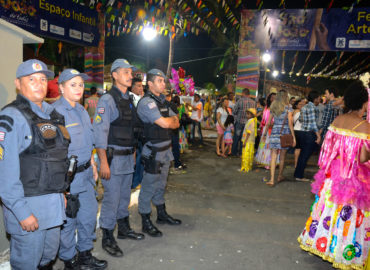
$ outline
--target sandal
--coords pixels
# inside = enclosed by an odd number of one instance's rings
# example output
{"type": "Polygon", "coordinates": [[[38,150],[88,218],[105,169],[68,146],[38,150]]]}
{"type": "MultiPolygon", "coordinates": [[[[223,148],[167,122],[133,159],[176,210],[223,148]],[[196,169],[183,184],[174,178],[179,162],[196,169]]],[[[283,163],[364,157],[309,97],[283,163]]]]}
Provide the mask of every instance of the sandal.
{"type": "Polygon", "coordinates": [[[274,187],[275,185],[275,183],[270,181],[265,183],[267,184],[265,185],[268,185],[270,187],[274,187]]]}

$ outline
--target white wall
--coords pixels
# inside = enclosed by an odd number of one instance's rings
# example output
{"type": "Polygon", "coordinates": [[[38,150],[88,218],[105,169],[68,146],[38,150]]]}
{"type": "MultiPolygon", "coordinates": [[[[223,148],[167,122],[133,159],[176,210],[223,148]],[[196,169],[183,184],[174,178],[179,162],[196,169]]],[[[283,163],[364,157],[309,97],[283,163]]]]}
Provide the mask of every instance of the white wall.
{"type": "Polygon", "coordinates": [[[0,57],[1,61],[0,68],[0,108],[7,104],[11,101],[15,99],[16,95],[16,90],[14,85],[14,81],[17,67],[23,60],[23,41],[21,36],[15,35],[7,31],[0,27],[0,57]]]}

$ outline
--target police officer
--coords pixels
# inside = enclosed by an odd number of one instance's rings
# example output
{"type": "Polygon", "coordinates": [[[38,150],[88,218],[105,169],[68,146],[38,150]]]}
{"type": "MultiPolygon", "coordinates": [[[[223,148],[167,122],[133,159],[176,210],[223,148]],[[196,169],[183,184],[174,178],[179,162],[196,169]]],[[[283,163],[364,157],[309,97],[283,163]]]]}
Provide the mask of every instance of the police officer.
{"type": "Polygon", "coordinates": [[[162,236],[162,232],[157,229],[152,223],[150,219],[151,209],[151,201],[157,207],[157,223],[161,224],[180,225],[181,221],[173,218],[166,212],[164,195],[168,174],[170,163],[173,158],[171,147],[171,129],[175,129],[179,127],[179,120],[175,113],[170,108],[163,94],[165,90],[165,81],[166,77],[163,72],[157,69],[152,69],[147,74],[147,83],[149,90],[138,103],[138,114],[144,125],[144,137],[146,141],[142,153],[142,159],[144,163],[144,174],[139,199],[139,212],[142,217],[142,231],[153,237],[157,237],[162,236]]]}
{"type": "Polygon", "coordinates": [[[71,140],[68,151],[68,156],[76,155],[78,162],[74,178],[70,186],[70,192],[67,205],[67,221],[63,226],[61,232],[61,239],[59,253],[59,258],[64,261],[65,266],[64,270],[84,269],[94,269],[92,270],[105,269],[107,266],[107,262],[103,260],[99,260],[92,256],[93,242],[95,235],[96,218],[98,207],[94,189],[95,183],[94,178],[97,179],[97,173],[92,151],[94,147],[94,140],[92,126],[88,113],[79,102],[84,92],[84,80],[90,78],[85,74],[73,69],[66,69],[60,75],[58,80],[59,90],[62,95],[60,99],[53,103],[53,107],[65,117],[65,126],[70,134],[71,140]],[[72,213],[68,214],[70,201],[75,200],[79,202],[72,213]],[[75,235],[77,229],[77,244],[75,235]],[[95,175],[93,177],[93,167],[95,175]]]}
{"type": "Polygon", "coordinates": [[[59,248],[60,234],[60,228],[65,218],[64,192],[67,186],[66,175],[68,168],[67,154],[69,142],[69,135],[64,126],[64,117],[55,111],[50,105],[43,101],[47,92],[48,77],[53,77],[54,73],[48,70],[44,63],[35,59],[31,59],[20,64],[16,72],[15,86],[20,91],[15,100],[4,108],[0,114],[0,164],[1,180],[0,196],[3,203],[3,209],[6,231],[11,235],[10,244],[10,263],[13,269],[19,270],[52,269],[50,263],[55,257],[59,248]]]}
{"type": "Polygon", "coordinates": [[[137,121],[136,109],[128,93],[127,88],[131,86],[132,80],[132,67],[126,59],[116,59],[111,66],[111,73],[113,80],[113,87],[109,92],[101,97],[98,103],[93,125],[97,152],[100,162],[100,174],[104,188],[104,198],[103,198],[99,222],[103,232],[102,247],[111,255],[117,257],[123,256],[123,252],[116,243],[113,233],[116,223],[118,224],[118,233],[117,237],[121,239],[128,238],[136,240],[144,239],[144,235],[134,232],[131,228],[129,222],[129,213],[128,208],[130,200],[132,180],[135,160],[134,156],[136,140],[134,134],[134,128],[137,121]]]}

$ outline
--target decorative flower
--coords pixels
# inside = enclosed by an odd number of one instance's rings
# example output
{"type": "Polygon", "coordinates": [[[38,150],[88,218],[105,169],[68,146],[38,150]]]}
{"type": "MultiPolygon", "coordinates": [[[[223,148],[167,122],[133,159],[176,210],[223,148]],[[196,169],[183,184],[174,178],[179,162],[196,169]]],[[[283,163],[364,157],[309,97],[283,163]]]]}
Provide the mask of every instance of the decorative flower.
{"type": "Polygon", "coordinates": [[[327,230],[329,230],[330,226],[331,218],[332,217],[328,216],[324,218],[323,223],[323,227],[327,230]]]}
{"type": "Polygon", "coordinates": [[[343,207],[340,213],[340,216],[343,221],[346,221],[351,217],[352,213],[352,207],[348,205],[347,205],[343,207]]]}
{"type": "Polygon", "coordinates": [[[352,244],[350,244],[346,246],[343,253],[343,257],[348,261],[352,260],[355,256],[356,254],[356,250],[354,245],[352,244]]]}
{"type": "Polygon", "coordinates": [[[369,228],[365,228],[366,233],[365,234],[365,239],[363,240],[368,241],[370,241],[370,226],[369,228]]]}
{"type": "Polygon", "coordinates": [[[317,230],[317,227],[319,223],[317,220],[313,220],[310,226],[309,235],[312,238],[314,238],[316,234],[317,230]]]}
{"type": "Polygon", "coordinates": [[[317,250],[321,252],[325,252],[327,247],[327,239],[326,237],[322,237],[318,239],[317,238],[316,245],[317,250]]]}
{"type": "Polygon", "coordinates": [[[356,252],[355,255],[357,258],[361,257],[362,253],[362,246],[357,242],[355,242],[355,246],[354,244],[356,252]]]}
{"type": "Polygon", "coordinates": [[[312,222],[312,217],[310,216],[306,222],[306,224],[305,228],[307,232],[310,230],[310,226],[312,222]]]}

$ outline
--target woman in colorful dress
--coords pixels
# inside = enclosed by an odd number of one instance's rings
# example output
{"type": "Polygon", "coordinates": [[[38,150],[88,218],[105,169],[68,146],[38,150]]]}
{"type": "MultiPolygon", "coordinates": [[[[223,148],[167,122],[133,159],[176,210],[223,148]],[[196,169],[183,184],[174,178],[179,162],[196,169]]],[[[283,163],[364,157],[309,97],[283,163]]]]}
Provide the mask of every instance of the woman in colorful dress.
{"type": "Polygon", "coordinates": [[[271,158],[271,152],[269,146],[269,139],[271,132],[273,124],[273,121],[271,126],[270,127],[270,128],[265,125],[267,124],[270,114],[270,107],[276,96],[276,93],[270,93],[266,100],[266,106],[263,112],[262,120],[260,126],[260,136],[264,133],[266,133],[265,139],[260,141],[255,159],[256,163],[260,165],[266,167],[264,168],[269,169],[271,158]]]}
{"type": "Polygon", "coordinates": [[[305,227],[298,240],[302,249],[317,255],[333,264],[333,267],[341,269],[365,269],[364,265],[368,257],[370,245],[370,124],[363,118],[368,102],[368,94],[361,82],[355,82],[348,88],[344,98],[345,106],[348,112],[337,117],[329,128],[322,146],[319,161],[320,170],[315,176],[315,181],[312,185],[312,192],[317,195],[315,201],[311,208],[311,214],[306,223],[305,227]]]}

